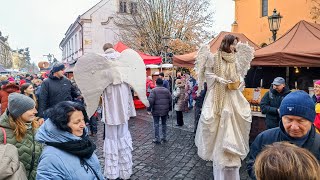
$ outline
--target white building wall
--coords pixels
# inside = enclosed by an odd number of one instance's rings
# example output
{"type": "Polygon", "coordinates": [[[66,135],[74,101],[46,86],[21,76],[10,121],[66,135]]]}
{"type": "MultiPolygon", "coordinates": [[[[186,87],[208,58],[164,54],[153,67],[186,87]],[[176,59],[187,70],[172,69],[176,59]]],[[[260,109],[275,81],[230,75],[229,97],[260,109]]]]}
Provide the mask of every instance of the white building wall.
{"type": "Polygon", "coordinates": [[[82,15],[80,17],[78,20],[82,23],[82,27],[77,21],[69,27],[74,29],[69,29],[64,39],[60,44],[61,47],[64,52],[63,58],[62,58],[65,63],[71,62],[77,59],[84,54],[89,53],[103,53],[102,46],[107,42],[114,44],[118,42],[119,38],[119,29],[113,22],[113,18],[119,10],[119,0],[103,0],[95,6],[90,9],[82,15]]]}

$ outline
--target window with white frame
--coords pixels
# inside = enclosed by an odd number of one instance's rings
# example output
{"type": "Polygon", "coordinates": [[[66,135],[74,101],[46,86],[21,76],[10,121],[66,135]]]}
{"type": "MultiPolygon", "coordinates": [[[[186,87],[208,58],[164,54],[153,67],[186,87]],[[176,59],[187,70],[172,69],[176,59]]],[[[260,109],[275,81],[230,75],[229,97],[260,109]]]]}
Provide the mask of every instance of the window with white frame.
{"type": "Polygon", "coordinates": [[[78,51],[78,37],[76,33],[75,35],[75,43],[74,48],[75,46],[75,51],[78,51]]]}
{"type": "Polygon", "coordinates": [[[120,0],[119,3],[119,12],[122,13],[127,13],[127,1],[125,0],[120,0]]]}
{"type": "Polygon", "coordinates": [[[75,53],[74,52],[74,40],[75,39],[71,38],[71,54],[75,53]]]}
{"type": "Polygon", "coordinates": [[[138,12],[138,6],[137,2],[131,2],[130,5],[130,13],[133,14],[137,14],[138,12]]]}
{"type": "Polygon", "coordinates": [[[263,16],[261,17],[268,16],[268,0],[261,0],[261,6],[262,4],[261,8],[262,6],[261,11],[262,9],[261,14],[262,12],[261,16],[263,16]]]}

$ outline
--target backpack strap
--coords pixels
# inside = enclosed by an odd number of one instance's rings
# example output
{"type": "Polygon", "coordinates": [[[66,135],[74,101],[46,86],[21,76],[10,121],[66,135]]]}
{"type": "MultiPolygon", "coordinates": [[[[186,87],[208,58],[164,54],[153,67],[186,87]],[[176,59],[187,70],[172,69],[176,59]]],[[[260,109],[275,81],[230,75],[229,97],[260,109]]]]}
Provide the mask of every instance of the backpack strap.
{"type": "Polygon", "coordinates": [[[6,136],[6,132],[4,128],[2,127],[0,127],[2,131],[3,135],[3,144],[6,144],[7,137],[6,136]]]}

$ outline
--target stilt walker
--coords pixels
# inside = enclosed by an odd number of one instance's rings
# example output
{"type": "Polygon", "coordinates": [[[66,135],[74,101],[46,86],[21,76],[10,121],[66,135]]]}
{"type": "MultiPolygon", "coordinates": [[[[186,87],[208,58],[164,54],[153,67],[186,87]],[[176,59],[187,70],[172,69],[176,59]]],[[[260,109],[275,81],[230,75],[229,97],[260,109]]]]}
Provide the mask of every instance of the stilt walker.
{"type": "Polygon", "coordinates": [[[221,45],[217,53],[211,54],[209,46],[204,46],[199,50],[196,62],[196,70],[198,78],[198,86],[199,84],[198,94],[203,89],[203,85],[206,80],[207,84],[207,93],[204,102],[196,133],[195,142],[198,149],[198,154],[203,160],[213,161],[213,172],[215,180],[240,180],[239,169],[241,166],[241,162],[247,155],[249,151],[249,135],[252,119],[250,105],[241,92],[243,88],[239,81],[246,75],[247,71],[250,67],[250,63],[253,58],[253,48],[244,43],[238,43],[238,38],[232,35],[226,35],[222,41],[221,45]]]}
{"type": "Polygon", "coordinates": [[[136,116],[136,113],[130,87],[134,89],[141,101],[148,107],[149,105],[146,95],[146,88],[145,84],[146,80],[145,66],[141,58],[138,53],[130,49],[125,50],[121,54],[115,51],[110,43],[106,43],[103,48],[106,54],[86,54],[79,59],[76,65],[74,72],[75,79],[83,95],[89,116],[93,114],[98,105],[99,99],[102,93],[102,120],[105,124],[105,138],[103,147],[105,160],[104,175],[109,179],[130,179],[132,172],[132,141],[130,132],[128,128],[128,121],[131,117],[136,116]]]}

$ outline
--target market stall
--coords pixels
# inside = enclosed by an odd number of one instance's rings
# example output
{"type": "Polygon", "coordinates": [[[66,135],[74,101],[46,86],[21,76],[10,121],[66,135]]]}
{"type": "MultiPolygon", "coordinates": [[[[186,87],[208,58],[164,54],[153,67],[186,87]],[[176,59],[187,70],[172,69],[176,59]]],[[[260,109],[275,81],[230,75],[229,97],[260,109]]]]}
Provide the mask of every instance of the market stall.
{"type": "Polygon", "coordinates": [[[313,84],[313,80],[320,79],[320,72],[318,67],[320,67],[320,25],[304,21],[300,21],[293,27],[275,42],[267,46],[256,51],[255,56],[251,64],[252,68],[248,73],[248,77],[246,83],[249,87],[262,87],[269,88],[272,81],[275,77],[280,76],[284,77],[290,89],[297,89],[304,90],[310,93],[308,89],[312,89],[313,84]],[[261,80],[263,83],[259,84],[261,80]]]}
{"type": "Polygon", "coordinates": [[[311,96],[313,92],[313,81],[316,79],[320,79],[320,71],[318,67],[320,67],[320,25],[304,21],[300,21],[293,27],[276,41],[273,43],[263,48],[259,49],[255,52],[255,57],[251,63],[251,67],[245,80],[247,88],[245,89],[244,94],[247,99],[250,103],[254,118],[253,123],[256,131],[258,132],[264,129],[262,121],[264,116],[260,111],[260,101],[263,96],[269,89],[274,78],[279,76],[286,78],[286,82],[289,88],[293,90],[299,89],[307,91],[311,96]]]}

